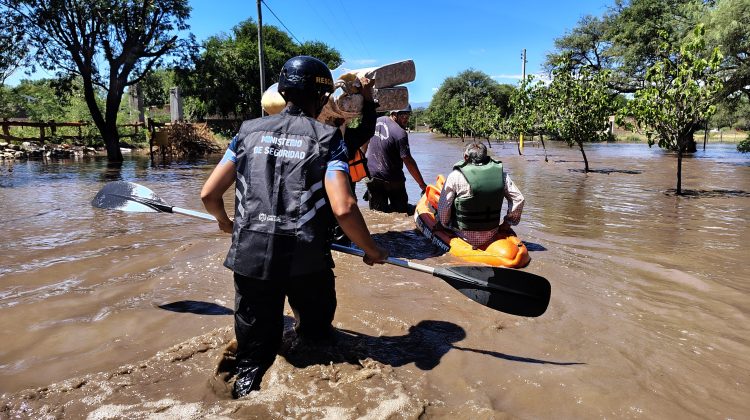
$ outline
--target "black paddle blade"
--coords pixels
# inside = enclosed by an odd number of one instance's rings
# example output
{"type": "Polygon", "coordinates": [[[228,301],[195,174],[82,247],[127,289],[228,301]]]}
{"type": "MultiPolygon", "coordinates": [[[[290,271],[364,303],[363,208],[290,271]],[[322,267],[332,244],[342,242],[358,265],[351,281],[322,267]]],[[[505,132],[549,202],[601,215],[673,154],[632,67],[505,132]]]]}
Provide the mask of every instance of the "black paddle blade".
{"type": "Polygon", "coordinates": [[[459,267],[444,267],[436,268],[433,275],[442,279],[471,299],[481,304],[499,311],[518,316],[535,317],[542,315],[547,309],[551,293],[551,286],[545,278],[531,273],[512,269],[480,266],[463,266],[459,267]]]}
{"type": "Polygon", "coordinates": [[[141,185],[129,182],[121,181],[115,181],[107,184],[99,191],[92,201],[92,205],[97,208],[110,209],[132,212],[172,212],[171,207],[153,192],[149,189],[141,185]]]}

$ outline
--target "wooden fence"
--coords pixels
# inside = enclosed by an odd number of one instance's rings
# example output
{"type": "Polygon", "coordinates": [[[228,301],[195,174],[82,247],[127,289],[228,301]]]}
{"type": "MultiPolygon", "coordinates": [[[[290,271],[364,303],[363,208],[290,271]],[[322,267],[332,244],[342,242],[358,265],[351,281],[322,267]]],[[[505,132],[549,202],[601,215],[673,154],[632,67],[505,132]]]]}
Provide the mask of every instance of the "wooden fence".
{"type": "MultiPolygon", "coordinates": [[[[0,134],[0,140],[23,142],[24,141],[37,141],[43,145],[46,139],[53,137],[58,139],[73,140],[83,140],[83,128],[93,125],[88,121],[70,122],[57,122],[53,120],[45,122],[37,122],[10,120],[6,118],[0,122],[2,129],[2,134],[0,134]],[[39,137],[22,137],[10,135],[10,127],[26,127],[39,129],[39,137]],[[57,135],[57,129],[61,127],[73,127],[77,128],[77,135],[57,135]]],[[[145,127],[145,123],[139,122],[138,123],[118,124],[118,127],[132,127],[132,132],[128,134],[121,134],[120,137],[131,137],[136,135],[141,127],[145,127]]]]}

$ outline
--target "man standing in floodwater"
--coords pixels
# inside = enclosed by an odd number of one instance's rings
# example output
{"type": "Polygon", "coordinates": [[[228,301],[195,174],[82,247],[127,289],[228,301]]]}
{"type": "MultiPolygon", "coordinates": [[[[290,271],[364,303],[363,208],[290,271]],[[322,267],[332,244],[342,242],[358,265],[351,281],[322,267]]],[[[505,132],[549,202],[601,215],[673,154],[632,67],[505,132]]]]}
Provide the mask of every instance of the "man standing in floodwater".
{"type": "MultiPolygon", "coordinates": [[[[303,340],[332,340],[334,330],[331,324],[336,308],[336,299],[333,264],[328,243],[334,216],[346,235],[366,253],[362,260],[369,265],[384,262],[388,253],[373,241],[350,189],[346,148],[340,129],[315,121],[334,89],[331,72],[324,63],[314,57],[298,56],[285,63],[280,74],[278,90],[288,103],[281,113],[244,122],[222,160],[210,175],[201,192],[201,197],[208,212],[215,216],[222,231],[232,234],[232,243],[224,264],[234,272],[235,296],[235,333],[238,343],[233,397],[239,398],[259,388],[262,376],[274,361],[282,340],[284,300],[287,296],[296,318],[295,330],[303,340]],[[235,220],[231,221],[225,210],[222,195],[235,182],[235,220]]],[[[372,81],[362,78],[362,96],[372,103],[372,81]]]]}
{"type": "Polygon", "coordinates": [[[366,154],[367,162],[370,178],[367,183],[370,209],[385,212],[408,212],[408,197],[405,186],[405,177],[403,171],[404,164],[411,175],[418,184],[423,193],[427,188],[416,162],[411,155],[409,146],[407,128],[411,112],[411,105],[404,109],[391,111],[389,116],[385,116],[378,118],[374,134],[369,143],[366,154]]]}

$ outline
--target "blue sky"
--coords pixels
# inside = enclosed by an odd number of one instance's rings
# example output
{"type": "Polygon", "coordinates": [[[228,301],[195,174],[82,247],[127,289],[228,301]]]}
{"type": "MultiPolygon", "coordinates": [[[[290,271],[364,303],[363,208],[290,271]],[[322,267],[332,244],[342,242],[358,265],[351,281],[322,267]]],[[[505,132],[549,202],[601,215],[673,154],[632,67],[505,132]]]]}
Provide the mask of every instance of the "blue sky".
{"type": "MultiPolygon", "coordinates": [[[[312,40],[321,41],[339,50],[346,62],[341,66],[352,69],[376,66],[407,59],[415,60],[417,79],[408,84],[411,103],[428,102],[443,80],[470,68],[482,71],[501,83],[517,84],[521,74],[521,50],[527,49],[527,74],[538,73],[547,53],[553,50],[554,40],[574,28],[579,19],[588,14],[601,16],[614,0],[551,1],[547,0],[503,1],[462,1],[434,0],[430,1],[388,0],[369,2],[338,0],[265,0],[267,7],[263,5],[263,22],[284,29],[268,8],[274,12],[295,38],[302,42],[312,40]]],[[[257,2],[250,0],[192,0],[191,31],[200,40],[229,30],[247,17],[257,20],[257,2]]],[[[25,76],[19,72],[7,82],[12,85],[25,76]]]]}

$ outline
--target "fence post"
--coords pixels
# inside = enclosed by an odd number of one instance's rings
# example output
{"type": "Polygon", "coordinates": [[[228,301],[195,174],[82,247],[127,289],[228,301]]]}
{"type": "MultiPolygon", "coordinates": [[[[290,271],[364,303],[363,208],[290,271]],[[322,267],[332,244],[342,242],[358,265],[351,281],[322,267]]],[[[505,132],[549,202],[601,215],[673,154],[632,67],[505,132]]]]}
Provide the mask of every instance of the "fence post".
{"type": "Polygon", "coordinates": [[[44,146],[45,136],[45,128],[44,123],[41,123],[39,127],[40,131],[40,146],[44,146]]]}
{"type": "Polygon", "coordinates": [[[53,137],[53,139],[56,135],[56,125],[54,120],[50,120],[49,122],[51,131],[51,137],[53,137]]]}
{"type": "Polygon", "coordinates": [[[140,83],[130,86],[129,90],[130,106],[138,111],[138,122],[144,123],[145,119],[143,100],[140,83]]]}
{"type": "Polygon", "coordinates": [[[145,130],[146,136],[149,142],[150,157],[153,165],[153,134],[151,131],[151,121],[150,117],[146,117],[145,120],[145,130]]]}
{"type": "Polygon", "coordinates": [[[11,139],[10,138],[10,133],[9,129],[8,118],[3,118],[2,126],[3,134],[3,135],[7,137],[8,142],[10,143],[11,139]]]}
{"type": "Polygon", "coordinates": [[[182,121],[183,119],[183,105],[180,91],[180,87],[171,87],[170,90],[170,106],[171,122],[182,121]]]}

